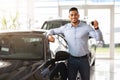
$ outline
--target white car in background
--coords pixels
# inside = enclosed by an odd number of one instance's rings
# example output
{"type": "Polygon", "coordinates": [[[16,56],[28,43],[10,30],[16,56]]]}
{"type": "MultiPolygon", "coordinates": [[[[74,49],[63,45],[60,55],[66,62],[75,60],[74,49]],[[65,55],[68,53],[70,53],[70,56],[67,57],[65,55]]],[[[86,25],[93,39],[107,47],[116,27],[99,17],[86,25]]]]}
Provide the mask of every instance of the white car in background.
{"type": "MultiPolygon", "coordinates": [[[[50,41],[50,48],[53,53],[53,55],[58,51],[62,51],[60,50],[64,51],[68,51],[68,48],[66,40],[65,40],[63,35],[59,34],[61,35],[55,35],[55,39],[56,37],[55,43],[51,43],[50,41]]],[[[43,24],[41,28],[42,29],[47,30],[55,28],[57,28],[70,22],[69,20],[65,19],[55,19],[53,20],[46,20],[43,24]]],[[[94,39],[90,38],[89,42],[88,40],[89,48],[91,53],[89,54],[90,60],[89,58],[90,64],[90,66],[94,66],[95,64],[95,59],[96,45],[94,39]]],[[[87,24],[87,22],[82,20],[83,22],[87,24]]]]}

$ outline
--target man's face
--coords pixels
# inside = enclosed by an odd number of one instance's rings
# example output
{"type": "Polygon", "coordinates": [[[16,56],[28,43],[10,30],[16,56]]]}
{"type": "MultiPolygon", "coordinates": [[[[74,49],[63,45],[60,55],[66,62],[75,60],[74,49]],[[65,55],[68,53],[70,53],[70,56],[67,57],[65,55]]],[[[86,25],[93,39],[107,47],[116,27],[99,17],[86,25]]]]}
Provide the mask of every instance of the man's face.
{"type": "Polygon", "coordinates": [[[74,23],[78,22],[79,16],[78,12],[76,11],[70,11],[69,14],[69,19],[70,19],[72,23],[74,23]]]}
{"type": "Polygon", "coordinates": [[[95,20],[94,22],[94,26],[98,26],[98,22],[95,20]]]}

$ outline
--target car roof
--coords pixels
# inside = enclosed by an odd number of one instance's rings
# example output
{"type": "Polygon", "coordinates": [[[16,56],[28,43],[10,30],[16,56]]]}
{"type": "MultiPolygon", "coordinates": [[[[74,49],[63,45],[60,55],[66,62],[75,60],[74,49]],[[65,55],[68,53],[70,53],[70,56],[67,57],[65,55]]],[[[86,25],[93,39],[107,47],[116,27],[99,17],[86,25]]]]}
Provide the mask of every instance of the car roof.
{"type": "Polygon", "coordinates": [[[45,20],[49,22],[50,21],[71,21],[68,19],[48,19],[50,20],[45,20]]]}
{"type": "Polygon", "coordinates": [[[5,33],[25,33],[30,32],[39,33],[43,33],[41,34],[46,33],[46,30],[42,30],[40,29],[38,30],[2,30],[1,29],[0,34],[5,33]]]}

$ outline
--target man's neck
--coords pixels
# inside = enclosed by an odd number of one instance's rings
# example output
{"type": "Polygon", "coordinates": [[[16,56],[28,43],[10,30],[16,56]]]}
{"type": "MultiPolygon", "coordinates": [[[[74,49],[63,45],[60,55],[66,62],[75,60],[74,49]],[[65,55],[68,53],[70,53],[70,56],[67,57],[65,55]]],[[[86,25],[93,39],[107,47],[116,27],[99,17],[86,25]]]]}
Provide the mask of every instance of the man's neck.
{"type": "Polygon", "coordinates": [[[80,21],[76,21],[78,22],[71,22],[71,23],[73,27],[77,27],[80,21]]]}

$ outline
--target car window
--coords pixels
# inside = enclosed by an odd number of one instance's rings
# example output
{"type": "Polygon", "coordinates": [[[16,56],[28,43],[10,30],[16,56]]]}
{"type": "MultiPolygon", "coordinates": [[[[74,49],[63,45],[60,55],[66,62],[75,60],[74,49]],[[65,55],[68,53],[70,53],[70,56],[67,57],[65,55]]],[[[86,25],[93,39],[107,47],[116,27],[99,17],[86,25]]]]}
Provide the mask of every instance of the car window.
{"type": "Polygon", "coordinates": [[[43,45],[44,47],[44,40],[41,36],[34,34],[35,35],[29,34],[18,34],[16,35],[6,35],[0,36],[0,57],[3,58],[7,58],[22,59],[42,59],[43,57],[44,49],[43,45]]]}
{"type": "Polygon", "coordinates": [[[63,21],[65,20],[61,21],[56,21],[58,20],[54,21],[47,21],[43,24],[42,29],[49,30],[50,29],[57,28],[66,24],[70,22],[71,21],[65,21],[67,20],[63,21]]]}

